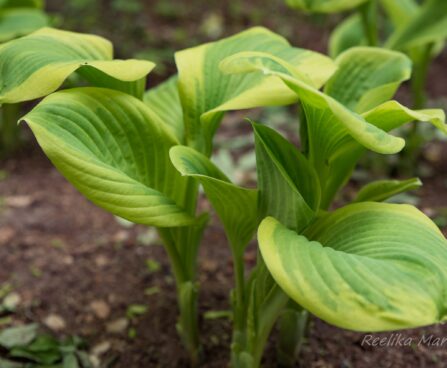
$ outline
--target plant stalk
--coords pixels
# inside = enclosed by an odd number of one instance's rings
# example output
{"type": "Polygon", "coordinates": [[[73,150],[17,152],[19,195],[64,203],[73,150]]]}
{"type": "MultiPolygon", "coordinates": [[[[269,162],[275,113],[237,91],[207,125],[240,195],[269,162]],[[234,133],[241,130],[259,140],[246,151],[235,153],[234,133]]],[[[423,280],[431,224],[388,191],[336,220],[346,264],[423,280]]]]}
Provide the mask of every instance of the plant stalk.
{"type": "Polygon", "coordinates": [[[295,303],[291,302],[291,306],[285,310],[279,319],[279,339],[277,345],[277,351],[278,363],[280,367],[294,367],[299,355],[302,346],[305,340],[306,336],[309,318],[308,312],[295,303]]]}
{"type": "Polygon", "coordinates": [[[412,97],[413,109],[421,109],[425,107],[427,98],[425,91],[427,77],[429,68],[432,58],[432,51],[435,44],[431,43],[425,47],[424,51],[419,60],[414,61],[414,65],[413,72],[411,80],[411,89],[412,97]]]}
{"type": "MultiPolygon", "coordinates": [[[[411,84],[411,90],[413,109],[421,109],[425,107],[427,98],[426,91],[426,84],[429,68],[432,58],[432,51],[434,46],[433,42],[425,47],[423,54],[418,59],[413,61],[414,65],[412,77],[410,82],[411,84]]],[[[423,142],[423,137],[420,136],[419,131],[419,125],[417,122],[413,122],[409,133],[408,134],[407,143],[403,155],[403,167],[401,167],[405,174],[414,175],[414,165],[420,153],[423,142]]]]}
{"type": "Polygon", "coordinates": [[[371,0],[366,2],[359,7],[359,11],[362,21],[365,35],[367,39],[369,46],[379,46],[378,17],[378,7],[377,0],[371,0]]]}
{"type": "Polygon", "coordinates": [[[266,300],[262,306],[259,317],[259,324],[255,335],[254,334],[249,342],[249,349],[253,358],[253,368],[261,367],[260,366],[262,358],[268,338],[275,324],[289,300],[289,298],[276,283],[275,283],[266,300]]]}
{"type": "Polygon", "coordinates": [[[20,130],[17,124],[18,120],[20,116],[20,104],[5,104],[0,107],[1,116],[0,123],[0,156],[5,156],[11,153],[17,149],[20,145],[20,130]]]}
{"type": "Polygon", "coordinates": [[[239,355],[246,345],[246,327],[247,323],[246,319],[248,306],[245,295],[245,271],[243,258],[243,254],[238,254],[235,250],[233,253],[233,258],[234,278],[235,286],[232,291],[231,296],[233,319],[233,328],[231,350],[231,367],[240,367],[239,359],[239,355]]]}
{"type": "Polygon", "coordinates": [[[245,327],[246,321],[245,322],[246,316],[245,283],[244,266],[243,257],[240,255],[233,256],[234,270],[235,285],[234,294],[235,299],[234,322],[234,326],[236,330],[241,330],[245,327]]]}
{"type": "Polygon", "coordinates": [[[199,365],[201,352],[198,327],[198,289],[195,280],[186,270],[179,253],[170,229],[166,228],[159,228],[158,231],[162,239],[169,258],[176,283],[177,293],[177,298],[179,310],[179,318],[176,327],[185,347],[189,354],[191,367],[196,367],[199,365]]]}
{"type": "Polygon", "coordinates": [[[283,311],[289,300],[289,298],[273,280],[268,272],[264,263],[261,258],[247,283],[244,311],[245,316],[242,330],[238,330],[238,324],[235,319],[235,329],[233,333],[232,356],[232,368],[259,368],[268,338],[277,320],[283,311]],[[270,287],[264,290],[267,284],[270,287]]]}

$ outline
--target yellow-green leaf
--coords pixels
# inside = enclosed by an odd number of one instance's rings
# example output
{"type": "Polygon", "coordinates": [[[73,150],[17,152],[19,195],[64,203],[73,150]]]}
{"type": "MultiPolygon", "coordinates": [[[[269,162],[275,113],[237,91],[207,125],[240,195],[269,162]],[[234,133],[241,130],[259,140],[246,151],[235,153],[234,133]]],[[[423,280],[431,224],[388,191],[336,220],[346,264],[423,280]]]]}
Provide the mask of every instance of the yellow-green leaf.
{"type": "Polygon", "coordinates": [[[108,89],[88,87],[57,92],[47,97],[22,119],[28,123],[45,153],[64,176],[83,194],[94,203],[116,215],[136,223],[161,227],[183,226],[193,224],[195,220],[183,206],[188,180],[180,175],[169,160],[169,149],[179,142],[155,113],[141,101],[125,93],[108,89]]]}
{"type": "Polygon", "coordinates": [[[302,235],[288,229],[273,218],[266,218],[260,225],[258,237],[263,258],[274,279],[291,298],[318,317],[339,327],[361,331],[383,331],[424,326],[447,320],[447,241],[433,222],[413,206],[368,202],[347,206],[324,216],[302,235]]]}
{"type": "Polygon", "coordinates": [[[113,60],[113,49],[111,43],[105,39],[97,36],[64,31],[48,28],[43,28],[27,36],[11,41],[0,46],[0,104],[7,103],[13,103],[35,99],[49,94],[59,88],[67,77],[76,71],[83,73],[98,86],[109,87],[141,95],[143,91],[141,81],[155,67],[152,62],[137,60],[113,60]]]}
{"type": "Polygon", "coordinates": [[[208,155],[211,149],[211,141],[221,119],[223,112],[231,110],[252,108],[261,106],[290,104],[297,100],[297,96],[287,89],[281,81],[275,78],[267,78],[253,74],[228,75],[221,72],[218,64],[225,58],[240,52],[252,51],[257,52],[270,52],[280,59],[286,61],[295,68],[308,76],[319,88],[335,70],[332,61],[323,55],[310,51],[291,47],[285,39],[263,28],[257,27],[222,40],[178,52],[175,57],[179,75],[179,90],[183,108],[188,142],[198,150],[208,155]]]}
{"type": "Polygon", "coordinates": [[[412,178],[405,180],[378,180],[368,184],[359,190],[355,199],[354,202],[361,202],[370,201],[379,202],[384,201],[398,194],[403,193],[407,191],[418,189],[422,186],[422,182],[417,178],[412,178]]]}
{"type": "Polygon", "coordinates": [[[171,159],[174,165],[182,175],[194,177],[202,184],[208,198],[212,204],[223,224],[231,245],[234,249],[235,253],[241,255],[248,243],[252,238],[258,223],[257,200],[257,190],[244,188],[234,185],[207,157],[193,149],[185,146],[176,146],[171,149],[170,154],[171,159]]]}
{"type": "Polygon", "coordinates": [[[8,8],[6,9],[0,9],[0,42],[4,42],[25,35],[48,25],[48,17],[42,10],[31,8],[8,8]]]}
{"type": "Polygon", "coordinates": [[[166,81],[154,88],[149,89],[144,95],[143,99],[146,104],[159,115],[162,120],[166,123],[181,143],[184,143],[184,131],[183,114],[178,89],[178,80],[177,76],[173,76],[166,81]]]}

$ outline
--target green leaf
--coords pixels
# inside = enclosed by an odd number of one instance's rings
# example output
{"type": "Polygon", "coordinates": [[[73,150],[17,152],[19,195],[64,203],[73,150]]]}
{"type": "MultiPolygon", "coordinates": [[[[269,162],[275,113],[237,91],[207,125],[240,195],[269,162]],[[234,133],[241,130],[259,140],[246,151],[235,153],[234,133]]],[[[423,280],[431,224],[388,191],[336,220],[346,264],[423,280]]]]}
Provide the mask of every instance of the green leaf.
{"type": "Polygon", "coordinates": [[[230,75],[222,73],[218,64],[225,58],[242,51],[267,51],[275,55],[279,59],[287,61],[303,74],[307,74],[317,87],[321,86],[333,72],[334,68],[332,61],[328,58],[315,52],[291,47],[285,39],[263,28],[257,27],[222,40],[178,52],[175,56],[179,74],[179,90],[184,113],[188,143],[203,153],[209,155],[211,151],[211,141],[223,114],[226,111],[273,105],[286,105],[296,101],[297,97],[276,78],[267,78],[261,75],[230,75]]]}
{"type": "Polygon", "coordinates": [[[373,48],[354,48],[339,56],[337,62],[340,67],[328,83],[326,91],[334,94],[336,98],[320,91],[311,85],[297,73],[293,73],[288,65],[269,54],[253,53],[240,53],[224,60],[220,66],[226,73],[241,73],[260,72],[264,75],[276,76],[283,80],[299,97],[305,112],[307,124],[308,156],[311,164],[316,168],[320,181],[322,195],[321,208],[327,208],[341,185],[346,182],[357,161],[363,152],[363,147],[379,153],[389,154],[399,152],[404,146],[404,140],[391,135],[369,123],[357,112],[365,106],[381,102],[380,90],[389,94],[395,86],[404,76],[409,75],[406,64],[407,58],[399,53],[373,48]],[[397,61],[402,60],[399,64],[404,68],[394,78],[376,75],[389,60],[397,61]],[[373,79],[361,68],[355,69],[356,62],[365,66],[371,75],[378,77],[373,79]],[[352,111],[341,103],[345,103],[357,110],[352,111]],[[362,60],[362,55],[367,55],[370,60],[362,60]]]}
{"type": "Polygon", "coordinates": [[[355,47],[343,53],[334,61],[339,68],[325,86],[324,92],[354,112],[361,113],[366,111],[386,101],[393,97],[400,84],[404,81],[409,79],[411,74],[411,62],[408,57],[401,53],[393,51],[370,47],[355,47]]]}
{"type": "Polygon", "coordinates": [[[9,349],[20,346],[25,346],[32,342],[36,338],[37,334],[38,324],[30,324],[22,326],[9,328],[4,330],[0,332],[0,346],[9,349]]]}
{"type": "Polygon", "coordinates": [[[286,0],[287,5],[291,7],[309,12],[335,13],[344,11],[355,8],[369,0],[286,0]]]}
{"type": "Polygon", "coordinates": [[[194,219],[182,208],[188,182],[182,178],[169,161],[169,149],[179,143],[157,115],[141,101],[129,95],[113,90],[89,87],[57,92],[47,97],[22,119],[28,123],[45,153],[64,176],[83,194],[94,203],[116,215],[136,223],[161,227],[185,226],[193,223],[194,219]]]}
{"type": "Polygon", "coordinates": [[[404,192],[417,189],[422,186],[422,182],[417,178],[411,178],[403,181],[397,180],[379,180],[368,184],[362,188],[358,193],[354,201],[355,202],[364,202],[368,201],[381,202],[386,200],[394,196],[404,192]]]}
{"type": "Polygon", "coordinates": [[[177,138],[179,142],[184,143],[184,128],[182,106],[180,100],[178,89],[178,76],[174,76],[158,86],[147,91],[144,96],[144,101],[153,111],[157,113],[160,117],[170,128],[172,132],[177,138]]]}
{"type": "Polygon", "coordinates": [[[315,212],[319,208],[320,192],[320,187],[317,175],[305,157],[295,147],[279,134],[272,129],[258,124],[252,124],[255,134],[256,156],[257,162],[259,197],[259,217],[274,216],[281,220],[287,227],[298,230],[305,228],[315,216],[315,212]]]}
{"type": "Polygon", "coordinates": [[[306,115],[309,159],[319,175],[322,192],[321,208],[327,208],[338,190],[348,179],[356,163],[366,148],[379,153],[390,154],[399,152],[404,147],[404,140],[386,132],[412,120],[427,120],[445,132],[444,113],[440,110],[430,110],[412,111],[392,101],[381,104],[393,94],[401,82],[410,76],[410,60],[401,53],[381,49],[360,47],[351,49],[339,56],[336,62],[339,68],[327,84],[323,93],[314,88],[297,73],[293,73],[287,65],[271,55],[256,53],[240,53],[223,61],[221,68],[228,73],[238,73],[261,72],[265,75],[279,76],[300,98],[306,115]],[[375,106],[373,110],[363,113],[367,109],[375,106]]]}
{"type": "MultiPolygon", "coordinates": [[[[257,71],[266,75],[276,76],[282,79],[299,97],[306,111],[308,122],[308,128],[315,130],[318,134],[309,131],[310,156],[316,156],[324,158],[330,156],[344,137],[351,136],[360,143],[371,150],[381,153],[397,153],[404,147],[404,141],[400,138],[394,137],[371,125],[355,112],[348,109],[335,99],[328,95],[319,91],[295,75],[287,74],[283,71],[279,72],[271,68],[272,61],[278,63],[270,54],[253,54],[245,53],[238,57],[229,58],[222,63],[222,69],[228,73],[252,72],[257,71]],[[324,129],[320,127],[324,124],[324,129]]],[[[337,97],[352,105],[356,102],[356,98],[360,97],[362,102],[362,95],[359,90],[367,90],[368,84],[359,83],[356,79],[350,78],[352,85],[343,95],[341,90],[337,97]]],[[[340,56],[340,67],[346,66],[350,69],[352,63],[343,61],[351,55],[358,61],[358,56],[363,50],[367,53],[367,48],[355,48],[340,56]]],[[[338,92],[341,84],[336,82],[343,72],[338,69],[337,74],[337,79],[332,78],[328,89],[332,92],[338,92]]],[[[377,51],[376,57],[380,58],[382,54],[387,56],[389,52],[378,49],[371,49],[377,51]]],[[[374,92],[379,88],[372,81],[374,92]]],[[[372,101],[373,96],[369,96],[368,102],[372,101]]],[[[360,71],[362,76],[366,72],[360,71]]],[[[380,103],[380,96],[376,98],[380,103]]]]}
{"type": "Polygon", "coordinates": [[[38,9],[28,8],[13,8],[9,9],[0,10],[0,42],[4,42],[25,35],[48,25],[48,17],[44,12],[38,9]]]}
{"type": "Polygon", "coordinates": [[[366,120],[377,127],[386,131],[390,131],[412,121],[417,121],[428,122],[445,134],[447,134],[447,126],[445,123],[445,112],[440,109],[432,109],[412,110],[405,107],[396,101],[388,101],[361,115],[366,119],[366,120]]]}
{"type": "Polygon", "coordinates": [[[0,104],[7,103],[13,103],[35,99],[49,94],[59,88],[68,76],[77,71],[93,81],[97,86],[114,88],[132,93],[141,91],[142,80],[153,69],[154,64],[148,61],[132,60],[113,60],[113,52],[111,43],[101,37],[64,31],[48,28],[43,28],[27,36],[9,42],[0,46],[0,104]]]}
{"type": "Polygon", "coordinates": [[[353,47],[365,45],[368,43],[364,34],[362,21],[360,15],[354,14],[346,19],[338,25],[332,32],[330,36],[329,43],[329,52],[330,56],[334,58],[343,52],[353,47]]]}
{"type": "Polygon", "coordinates": [[[415,15],[405,21],[405,25],[402,24],[389,39],[386,44],[387,47],[395,49],[406,49],[426,45],[430,43],[436,43],[444,40],[447,36],[447,2],[443,0],[426,0],[417,13],[413,11],[415,15]]]}
{"type": "MultiPolygon", "coordinates": [[[[444,133],[447,133],[447,127],[445,124],[445,113],[439,109],[411,110],[403,106],[396,101],[388,101],[367,112],[362,114],[362,117],[371,124],[387,132],[413,121],[420,121],[429,122],[444,133]]],[[[324,192],[325,196],[324,202],[327,206],[331,201],[331,199],[342,185],[347,182],[358,160],[363,154],[365,150],[360,144],[351,139],[346,139],[329,162],[329,169],[327,185],[324,192]]]]}
{"type": "Polygon", "coordinates": [[[29,8],[35,8],[42,9],[44,5],[44,0],[0,0],[0,8],[22,8],[20,7],[29,8]]]}
{"type": "Polygon", "coordinates": [[[178,146],[172,148],[170,152],[170,156],[174,165],[182,175],[194,177],[202,184],[208,198],[212,204],[223,224],[231,245],[237,254],[241,254],[253,236],[258,224],[257,211],[257,190],[251,189],[247,189],[234,185],[207,157],[191,148],[184,146],[178,146]]]}
{"type": "Polygon", "coordinates": [[[63,361],[63,368],[78,368],[80,367],[77,359],[75,354],[68,354],[64,356],[63,361]]]}
{"type": "Polygon", "coordinates": [[[258,234],[262,255],[275,280],[291,298],[318,317],[339,327],[361,331],[380,331],[401,329],[428,325],[446,320],[447,304],[447,243],[443,235],[429,218],[412,206],[369,202],[350,205],[322,217],[303,236],[286,228],[273,218],[267,218],[261,223],[258,234]]]}
{"type": "Polygon", "coordinates": [[[391,21],[395,29],[398,29],[407,25],[411,20],[419,11],[419,6],[415,0],[401,0],[397,1],[393,0],[381,0],[381,3],[388,17],[391,21]]]}

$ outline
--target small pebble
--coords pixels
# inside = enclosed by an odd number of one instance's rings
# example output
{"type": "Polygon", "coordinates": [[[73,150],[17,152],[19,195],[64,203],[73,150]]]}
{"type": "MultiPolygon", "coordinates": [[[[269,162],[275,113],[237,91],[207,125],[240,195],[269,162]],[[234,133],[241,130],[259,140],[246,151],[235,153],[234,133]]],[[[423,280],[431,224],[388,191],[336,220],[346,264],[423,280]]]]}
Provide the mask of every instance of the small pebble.
{"type": "Polygon", "coordinates": [[[96,300],[90,303],[90,307],[96,316],[101,319],[106,319],[109,317],[110,313],[110,308],[108,304],[102,300],[96,300]]]}
{"type": "Polygon", "coordinates": [[[116,334],[120,334],[126,331],[127,327],[128,329],[129,321],[125,318],[122,318],[115,320],[107,324],[106,327],[107,332],[116,334]]]}
{"type": "Polygon", "coordinates": [[[47,327],[54,331],[61,331],[65,329],[66,327],[66,323],[64,319],[60,316],[56,314],[52,314],[45,318],[44,323],[47,327]]]}

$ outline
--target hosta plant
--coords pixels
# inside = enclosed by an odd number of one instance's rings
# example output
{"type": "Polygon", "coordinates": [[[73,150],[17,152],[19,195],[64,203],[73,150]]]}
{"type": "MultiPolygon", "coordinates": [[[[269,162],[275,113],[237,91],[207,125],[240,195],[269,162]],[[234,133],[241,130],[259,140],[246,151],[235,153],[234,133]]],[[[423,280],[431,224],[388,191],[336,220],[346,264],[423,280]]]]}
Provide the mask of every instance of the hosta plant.
{"type": "Polygon", "coordinates": [[[356,162],[367,149],[384,154],[394,154],[403,148],[405,141],[387,132],[411,120],[429,121],[445,132],[443,112],[438,110],[411,110],[390,99],[402,81],[408,79],[411,71],[409,59],[401,53],[372,48],[356,48],[342,54],[334,61],[317,53],[291,47],[286,40],[262,28],[255,28],[223,40],[178,52],[176,58],[178,74],[156,88],[144,92],[145,78],[154,65],[149,62],[134,60],[114,60],[110,43],[100,37],[46,29],[3,45],[0,49],[0,103],[13,103],[47,96],[24,117],[45,153],[64,176],[92,202],[110,212],[135,223],[156,227],[168,253],[176,281],[180,316],[177,327],[194,365],[198,362],[200,354],[198,330],[196,268],[198,248],[208,216],[196,209],[200,183],[224,225],[234,259],[235,287],[232,297],[234,331],[231,362],[234,367],[256,367],[260,364],[264,347],[273,326],[280,318],[279,359],[283,365],[293,362],[304,333],[308,312],[338,326],[362,331],[399,329],[436,323],[445,319],[447,250],[445,239],[433,223],[418,210],[410,206],[379,203],[396,193],[419,186],[418,180],[375,182],[359,192],[354,204],[330,212],[335,195],[349,179],[356,162]],[[252,123],[255,137],[258,172],[258,188],[242,188],[232,183],[212,162],[213,138],[225,111],[263,106],[292,104],[299,101],[304,112],[300,127],[300,150],[275,131],[261,124],[252,123]],[[257,229],[261,253],[256,268],[247,274],[242,255],[257,229]],[[90,86],[54,92],[74,72],[80,74],[90,86]]]}
{"type": "Polygon", "coordinates": [[[232,349],[232,365],[238,367],[259,367],[267,338],[278,317],[280,332],[278,350],[280,363],[292,366],[306,328],[307,311],[336,326],[359,331],[386,331],[432,324],[446,320],[447,295],[445,290],[447,257],[447,242],[433,222],[413,206],[381,203],[396,194],[421,186],[418,179],[381,181],[371,183],[360,191],[352,204],[330,212],[335,195],[347,182],[358,160],[367,149],[383,154],[397,153],[404,147],[404,141],[387,132],[413,120],[428,121],[446,133],[444,113],[440,110],[410,110],[391,99],[401,82],[409,78],[411,63],[406,56],[397,52],[365,47],[348,50],[334,61],[338,69],[327,81],[322,92],[302,70],[270,54],[243,52],[224,59],[220,64],[221,72],[233,75],[257,74],[282,80],[296,95],[304,112],[300,127],[301,145],[300,149],[272,129],[257,123],[252,123],[255,138],[258,178],[257,189],[242,188],[232,183],[207,157],[188,147],[173,147],[170,152],[173,163],[183,175],[196,178],[201,184],[223,223],[232,249],[235,267],[236,288],[233,297],[234,331],[232,349]],[[242,255],[256,228],[261,252],[256,268],[246,277],[242,255]]]}
{"type": "Polygon", "coordinates": [[[177,285],[180,316],[177,327],[194,364],[198,361],[200,353],[198,333],[196,266],[198,248],[208,215],[197,213],[198,184],[194,178],[182,177],[170,162],[169,151],[173,146],[186,145],[207,156],[211,153],[213,136],[225,111],[259,106],[288,104],[297,100],[297,96],[277,78],[266,78],[261,75],[228,75],[221,72],[218,65],[221,60],[238,52],[274,52],[279,59],[301,68],[319,87],[333,70],[331,59],[317,53],[292,47],[281,37],[263,28],[255,28],[218,42],[179,52],[176,56],[178,74],[156,88],[144,93],[144,77],[153,68],[153,63],[135,60],[114,60],[110,43],[100,37],[48,29],[42,29],[30,35],[8,43],[0,48],[1,77],[0,103],[13,103],[48,96],[23,118],[31,128],[48,157],[69,181],[92,202],[116,215],[136,223],[157,227],[170,258],[177,285]],[[92,86],[53,92],[74,72],[79,74],[92,86]]]}

